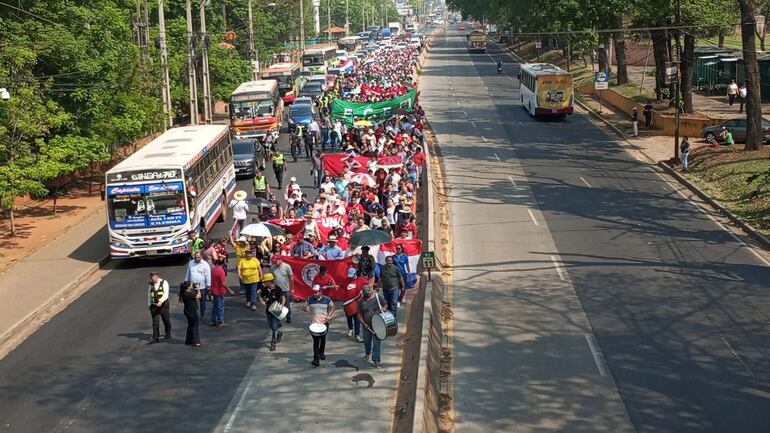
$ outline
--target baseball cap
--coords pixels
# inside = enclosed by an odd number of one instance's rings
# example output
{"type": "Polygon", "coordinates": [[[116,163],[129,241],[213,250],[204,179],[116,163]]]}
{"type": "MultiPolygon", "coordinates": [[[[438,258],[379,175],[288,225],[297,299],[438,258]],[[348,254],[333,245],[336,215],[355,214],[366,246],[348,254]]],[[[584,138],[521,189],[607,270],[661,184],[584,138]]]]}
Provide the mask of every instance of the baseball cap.
{"type": "Polygon", "coordinates": [[[151,273],[150,271],[149,276],[159,276],[159,273],[154,271],[152,272],[151,273]]]}
{"type": "Polygon", "coordinates": [[[314,284],[312,288],[313,292],[317,292],[321,290],[321,289],[320,285],[316,284],[315,286],[314,284]]]}
{"type": "Polygon", "coordinates": [[[297,178],[296,180],[296,177],[291,177],[290,180],[292,182],[296,182],[297,178]]]}
{"type": "Polygon", "coordinates": [[[264,283],[265,282],[274,281],[275,278],[274,277],[272,273],[265,273],[262,279],[264,283]]]}
{"type": "Polygon", "coordinates": [[[348,278],[351,278],[355,276],[357,271],[356,270],[355,268],[350,268],[347,273],[348,278]]]}

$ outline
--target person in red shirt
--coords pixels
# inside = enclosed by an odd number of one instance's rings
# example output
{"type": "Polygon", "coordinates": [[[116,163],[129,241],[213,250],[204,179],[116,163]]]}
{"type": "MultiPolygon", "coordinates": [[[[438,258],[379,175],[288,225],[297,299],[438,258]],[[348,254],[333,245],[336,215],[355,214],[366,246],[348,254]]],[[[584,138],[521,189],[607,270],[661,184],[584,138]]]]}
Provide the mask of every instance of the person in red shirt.
{"type": "Polygon", "coordinates": [[[223,259],[217,259],[214,266],[211,269],[211,283],[210,292],[213,297],[213,305],[211,319],[211,326],[221,327],[224,326],[224,317],[225,295],[228,291],[230,295],[234,295],[234,293],[226,284],[226,274],[223,266],[223,259]]]}
{"type": "Polygon", "coordinates": [[[319,267],[319,273],[314,277],[310,286],[319,285],[322,290],[329,290],[339,288],[335,281],[333,277],[328,273],[327,267],[323,265],[319,267]]]}

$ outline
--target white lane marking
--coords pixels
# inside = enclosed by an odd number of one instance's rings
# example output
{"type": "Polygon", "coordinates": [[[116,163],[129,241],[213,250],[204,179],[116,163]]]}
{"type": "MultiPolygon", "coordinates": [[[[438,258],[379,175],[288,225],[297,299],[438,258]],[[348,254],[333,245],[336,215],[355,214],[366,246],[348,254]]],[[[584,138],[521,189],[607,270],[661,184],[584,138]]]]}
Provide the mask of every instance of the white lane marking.
{"type": "Polygon", "coordinates": [[[558,260],[556,256],[552,255],[550,257],[553,264],[559,276],[559,277],[562,281],[566,281],[567,280],[566,276],[564,272],[561,268],[561,265],[558,260]]]}
{"type": "Polygon", "coordinates": [[[609,374],[604,358],[593,335],[586,334],[585,337],[586,340],[593,357],[596,365],[599,372],[602,377],[607,377],[609,374]]]}
{"type": "Polygon", "coordinates": [[[481,136],[482,139],[485,143],[488,142],[485,136],[481,136]]]}
{"type": "Polygon", "coordinates": [[[486,90],[490,90],[489,89],[486,85],[485,88],[486,90]]]}
{"type": "Polygon", "coordinates": [[[499,157],[495,152],[494,155],[497,161],[499,162],[501,161],[499,157]]]}
{"type": "MultiPolygon", "coordinates": [[[[527,209],[527,210],[532,221],[535,226],[539,226],[539,224],[536,219],[534,214],[531,209],[527,209]]],[[[513,183],[513,179],[511,179],[512,184],[513,183]]],[[[515,182],[514,185],[515,187],[515,182]]],[[[560,275],[561,277],[561,274],[560,275]]]]}
{"type": "Polygon", "coordinates": [[[473,121],[471,121],[472,126],[475,128],[477,128],[477,126],[475,122],[473,121]]]}
{"type": "Polygon", "coordinates": [[[467,117],[468,116],[467,112],[463,110],[462,113],[467,117]]]}
{"type": "Polygon", "coordinates": [[[592,186],[587,182],[585,178],[581,176],[580,179],[587,187],[592,188],[592,186]]]}
{"type": "MultiPolygon", "coordinates": [[[[518,185],[516,184],[514,179],[509,174],[508,178],[511,183],[512,184],[514,188],[518,189],[518,185]]],[[[497,156],[496,153],[495,156],[497,156]]],[[[498,160],[499,162],[499,157],[498,160]]]]}
{"type": "Polygon", "coordinates": [[[743,367],[749,375],[753,377],[754,378],[756,378],[752,371],[750,370],[743,360],[732,347],[729,343],[724,337],[719,337],[743,367]]]}
{"type": "Polygon", "coordinates": [[[246,386],[234,410],[224,428],[224,432],[228,432],[232,427],[239,413],[242,409],[245,398],[251,388],[253,383],[253,379],[251,379],[246,386]]]}

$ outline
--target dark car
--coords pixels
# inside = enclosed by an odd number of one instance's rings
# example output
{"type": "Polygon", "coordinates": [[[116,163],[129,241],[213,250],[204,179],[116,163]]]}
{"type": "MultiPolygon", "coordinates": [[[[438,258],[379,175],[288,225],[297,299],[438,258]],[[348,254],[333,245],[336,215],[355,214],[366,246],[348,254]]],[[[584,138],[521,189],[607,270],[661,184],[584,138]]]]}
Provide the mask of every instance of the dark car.
{"type": "Polygon", "coordinates": [[[294,103],[289,109],[288,118],[289,127],[292,131],[297,124],[306,125],[310,123],[315,115],[312,105],[306,104],[298,104],[294,103]]]}
{"type": "MultiPolygon", "coordinates": [[[[747,122],[747,118],[735,118],[714,126],[707,127],[702,130],[701,135],[707,142],[712,143],[716,140],[723,143],[724,139],[721,133],[724,127],[731,132],[735,142],[745,142],[746,138],[747,122]]],[[[762,128],[764,132],[763,142],[770,143],[770,120],[763,118],[762,121],[762,128]]]]}
{"type": "Polygon", "coordinates": [[[301,96],[311,97],[314,101],[319,98],[323,91],[322,87],[322,83],[318,81],[307,81],[303,86],[300,91],[301,96]]]}
{"type": "Polygon", "coordinates": [[[257,143],[256,140],[239,140],[231,142],[236,177],[237,176],[254,177],[256,173],[257,157],[257,153],[255,147],[257,143]]]}

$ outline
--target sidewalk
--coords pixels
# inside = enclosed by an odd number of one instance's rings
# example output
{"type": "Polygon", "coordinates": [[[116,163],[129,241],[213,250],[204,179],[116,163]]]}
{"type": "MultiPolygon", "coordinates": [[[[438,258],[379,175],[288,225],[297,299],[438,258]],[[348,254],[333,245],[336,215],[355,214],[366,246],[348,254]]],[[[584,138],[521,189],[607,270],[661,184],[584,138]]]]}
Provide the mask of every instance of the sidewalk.
{"type": "Polygon", "coordinates": [[[12,264],[0,273],[0,297],[6,301],[0,304],[0,359],[37,328],[37,324],[44,322],[48,319],[47,313],[62,302],[66,304],[75,293],[77,285],[100,268],[106,261],[108,253],[108,242],[105,227],[105,216],[101,208],[56,238],[30,254],[24,259],[12,264]]]}

